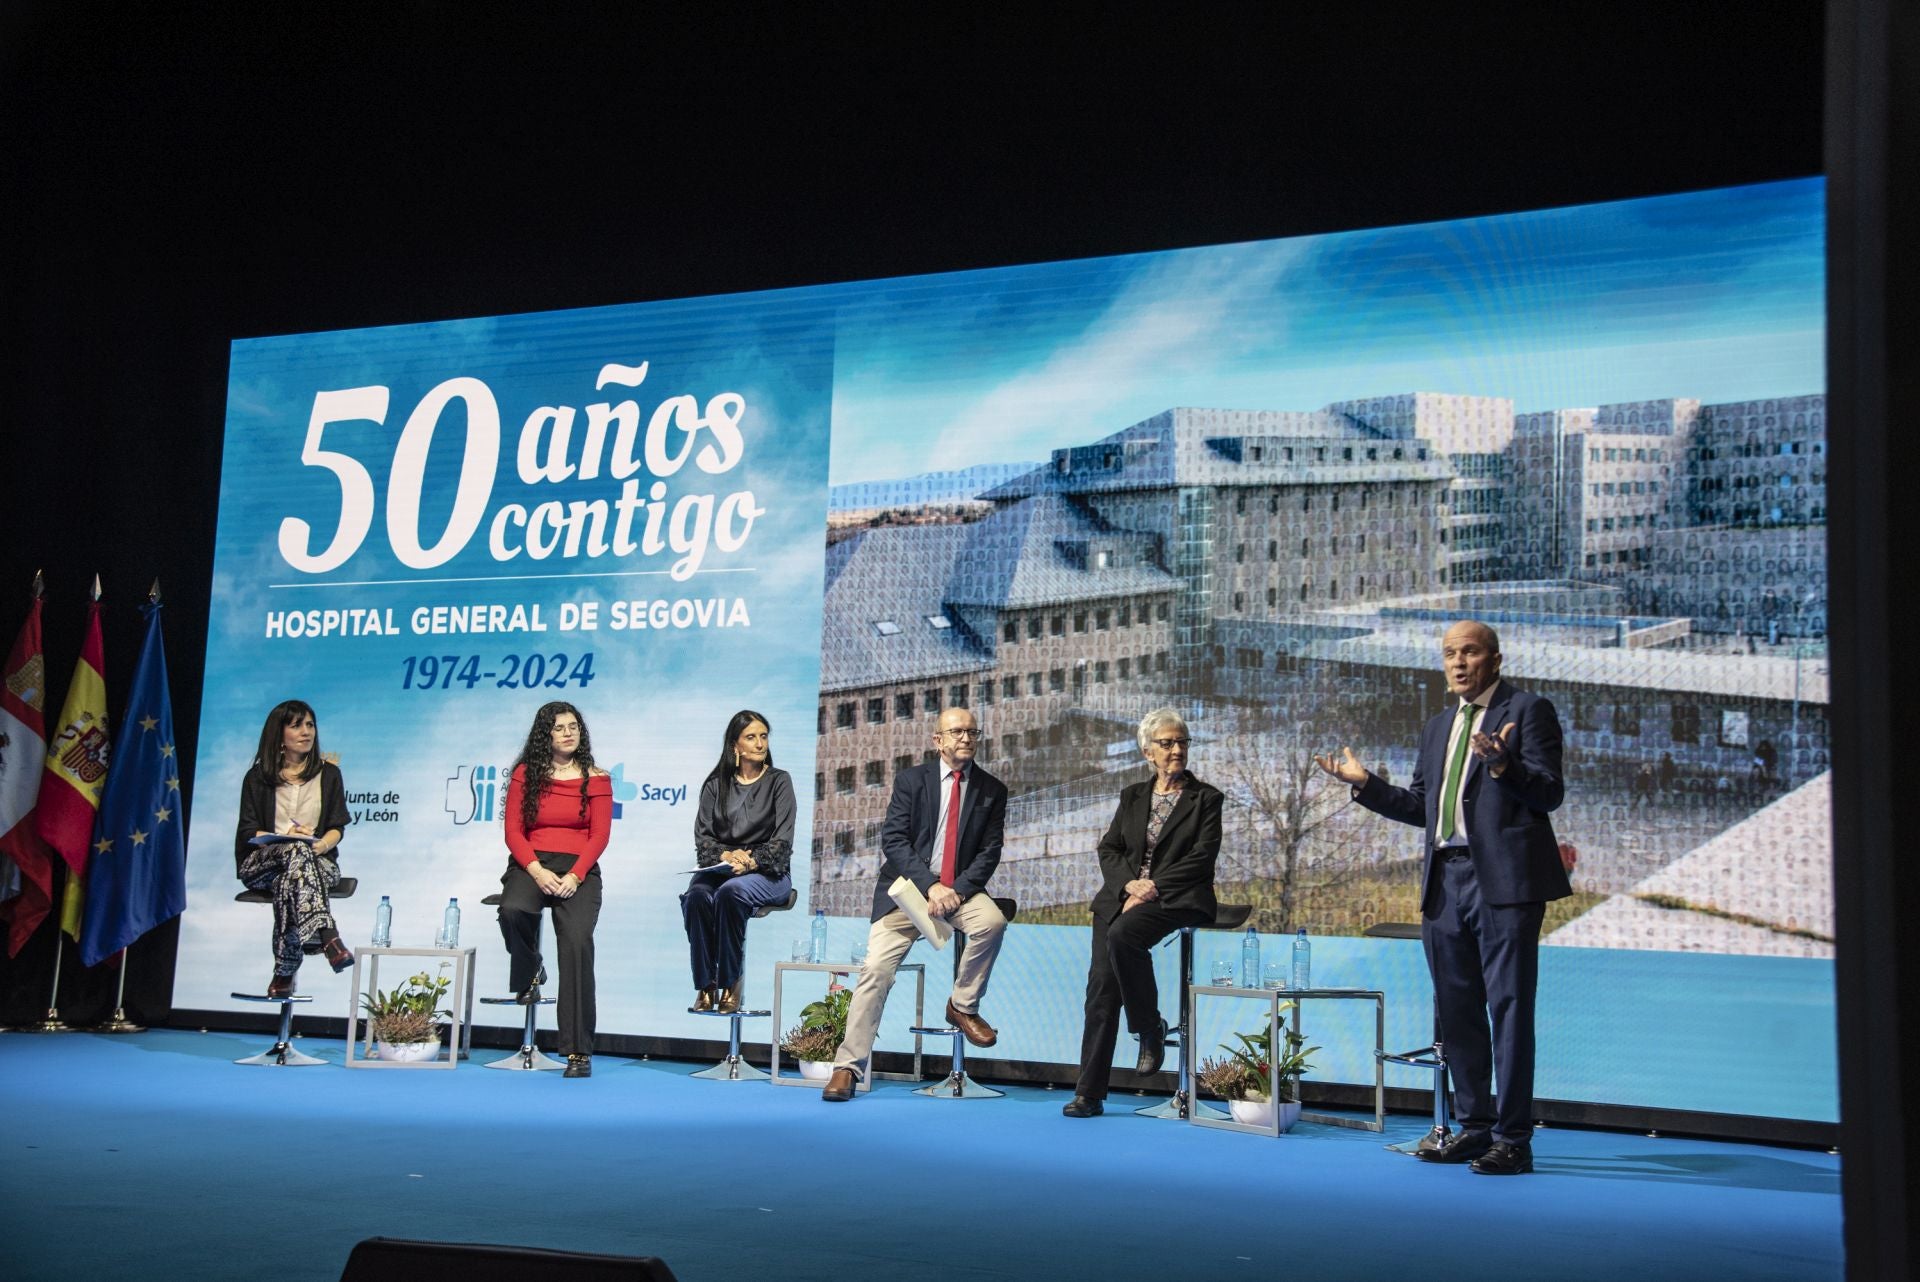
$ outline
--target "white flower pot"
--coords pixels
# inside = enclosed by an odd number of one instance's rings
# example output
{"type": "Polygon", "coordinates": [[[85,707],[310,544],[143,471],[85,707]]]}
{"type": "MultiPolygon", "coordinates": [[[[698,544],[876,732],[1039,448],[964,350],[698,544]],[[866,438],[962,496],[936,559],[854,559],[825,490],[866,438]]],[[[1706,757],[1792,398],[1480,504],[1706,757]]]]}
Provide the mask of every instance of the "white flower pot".
{"type": "Polygon", "coordinates": [[[826,1081],[831,1075],[833,1065],[831,1061],[797,1060],[800,1075],[806,1079],[816,1081],[826,1081]]]}
{"type": "Polygon", "coordinates": [[[375,1051],[377,1059],[393,1062],[420,1062],[436,1058],[443,1048],[437,1039],[412,1043],[395,1044],[382,1041],[376,1042],[375,1051]]]}
{"type": "MultiPolygon", "coordinates": [[[[1274,1126],[1276,1105],[1272,1100],[1261,1099],[1257,1100],[1228,1100],[1229,1109],[1234,1121],[1244,1124],[1270,1129],[1274,1126]]],[[[1283,1133],[1291,1129],[1299,1117],[1301,1106],[1297,1100],[1278,1103],[1279,1119],[1279,1131],[1283,1133]]]]}

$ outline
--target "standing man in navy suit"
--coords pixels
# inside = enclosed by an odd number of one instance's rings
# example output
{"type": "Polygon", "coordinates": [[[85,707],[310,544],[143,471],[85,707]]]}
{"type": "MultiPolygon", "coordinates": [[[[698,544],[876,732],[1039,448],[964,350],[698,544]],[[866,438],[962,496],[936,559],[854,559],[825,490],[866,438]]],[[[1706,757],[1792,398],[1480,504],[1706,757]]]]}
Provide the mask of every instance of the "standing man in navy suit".
{"type": "Polygon", "coordinates": [[[1511,1175],[1530,1172],[1539,937],[1546,903],[1572,893],[1548,815],[1564,800],[1561,729],[1552,703],[1501,681],[1499,638],[1486,624],[1464,620],[1449,627],[1442,639],[1443,672],[1457,705],[1431,719],[1423,730],[1410,787],[1395,788],[1369,773],[1351,751],[1314,758],[1320,767],[1352,786],[1358,803],[1386,817],[1425,828],[1428,837],[1422,884],[1422,939],[1435,989],[1460,1132],[1421,1158],[1440,1163],[1470,1163],[1477,1174],[1511,1175]],[[1492,1087],[1496,1063],[1500,1086],[1497,1102],[1492,1087]]]}
{"type": "Polygon", "coordinates": [[[907,915],[893,904],[887,889],[904,875],[925,895],[930,913],[949,922],[967,937],[945,1016],[974,1046],[993,1046],[998,1034],[977,1012],[1008,923],[985,888],[1000,859],[1007,797],[1006,786],[973,762],[980,734],[972,712],[953,706],[941,713],[934,738],[939,760],[907,768],[897,775],[882,830],[882,864],[874,896],[868,953],[849,1008],[847,1028],[822,1097],[831,1103],[848,1101],[869,1071],[871,1052],[886,999],[899,965],[920,934],[907,915]]]}

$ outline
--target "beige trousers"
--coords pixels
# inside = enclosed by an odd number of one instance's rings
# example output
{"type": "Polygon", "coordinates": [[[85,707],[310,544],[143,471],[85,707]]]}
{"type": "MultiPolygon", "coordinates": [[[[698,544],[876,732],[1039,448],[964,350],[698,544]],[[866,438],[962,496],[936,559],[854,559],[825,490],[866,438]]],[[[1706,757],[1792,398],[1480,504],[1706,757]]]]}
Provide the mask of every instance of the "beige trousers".
{"type": "MultiPolygon", "coordinates": [[[[867,956],[851,1002],[846,1033],[834,1060],[835,1069],[851,1069],[858,1080],[865,1080],[882,1012],[898,968],[920,934],[904,912],[895,910],[871,924],[867,956]]],[[[952,991],[953,1006],[964,1013],[977,1013],[994,963],[1004,939],[1007,922],[992,897],[983,892],[972,895],[948,920],[967,937],[952,991]]]]}

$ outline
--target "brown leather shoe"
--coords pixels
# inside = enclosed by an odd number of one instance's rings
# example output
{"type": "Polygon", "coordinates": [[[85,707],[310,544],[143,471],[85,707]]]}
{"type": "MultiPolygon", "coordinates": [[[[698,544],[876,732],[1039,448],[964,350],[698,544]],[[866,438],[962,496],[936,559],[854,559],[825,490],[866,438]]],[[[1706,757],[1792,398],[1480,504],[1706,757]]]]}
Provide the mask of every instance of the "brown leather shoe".
{"type": "Polygon", "coordinates": [[[856,1090],[857,1083],[854,1075],[850,1069],[834,1068],[822,1095],[823,1100],[829,1102],[845,1102],[851,1100],[856,1090]]]}
{"type": "Polygon", "coordinates": [[[743,998],[741,986],[723,987],[719,990],[715,1008],[718,1012],[731,1014],[741,1009],[743,998]]]}
{"type": "Polygon", "coordinates": [[[945,1011],[945,1017],[952,1026],[959,1029],[970,1043],[978,1047],[990,1047],[997,1042],[997,1031],[977,1014],[959,1011],[949,999],[945,1011]]]}
{"type": "Polygon", "coordinates": [[[351,968],[354,963],[353,952],[336,933],[323,943],[323,955],[334,972],[339,973],[351,968]]]}
{"type": "Polygon", "coordinates": [[[272,999],[282,999],[293,996],[295,989],[295,976],[274,974],[268,987],[266,995],[272,999]]]}
{"type": "Polygon", "coordinates": [[[718,996],[717,990],[710,988],[703,988],[697,991],[696,996],[690,1009],[694,1012],[704,1012],[714,1009],[718,996]]]}

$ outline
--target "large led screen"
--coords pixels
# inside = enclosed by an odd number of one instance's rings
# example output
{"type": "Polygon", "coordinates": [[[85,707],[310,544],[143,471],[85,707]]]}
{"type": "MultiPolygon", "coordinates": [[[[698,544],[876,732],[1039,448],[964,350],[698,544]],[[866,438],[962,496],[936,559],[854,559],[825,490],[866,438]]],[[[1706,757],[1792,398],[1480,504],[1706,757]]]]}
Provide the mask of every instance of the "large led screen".
{"type": "MultiPolygon", "coordinates": [[[[747,983],[761,999],[821,908],[835,960],[862,942],[893,777],[928,754],[939,710],[965,703],[983,723],[982,761],[1013,793],[995,890],[1021,906],[986,1002],[1006,1058],[1069,1063],[1077,1054],[1096,845],[1123,785],[1144,775],[1132,727],[1150,707],[1176,705],[1194,729],[1193,769],[1228,794],[1220,897],[1250,904],[1267,958],[1308,929],[1317,984],[1383,989],[1396,1047],[1428,1037],[1432,996],[1416,944],[1363,933],[1415,919],[1420,834],[1364,813],[1307,759],[1339,745],[1404,781],[1421,723],[1444,704],[1437,635],[1463,615],[1499,629],[1508,679],[1553,701],[1566,731],[1567,802],[1554,816],[1576,893],[1549,907],[1542,965],[1538,1094],[1546,1098],[1826,1120],[1835,1118],[1825,572],[1823,186],[1812,180],[1454,222],[747,295],[235,343],[179,1003],[224,1008],[237,982],[269,971],[266,909],[234,902],[230,803],[273,703],[307,698],[355,799],[341,864],[363,887],[340,911],[349,938],[364,938],[381,893],[396,903],[396,942],[428,943],[449,895],[460,897],[484,993],[505,988],[505,950],[479,898],[499,888],[501,780],[540,701],[578,703],[616,788],[597,965],[603,1030],[700,1039],[676,897],[692,864],[692,804],[733,709],[759,708],[799,795],[798,909],[753,925],[747,983]]],[[[1322,1080],[1371,1081],[1371,1019],[1333,1003],[1307,1012],[1322,1080]]],[[[880,1047],[905,1048],[912,984],[891,1002],[880,1047]]],[[[948,958],[921,944],[931,1011],[947,990],[948,958]]],[[[345,1008],[346,985],[309,964],[302,987],[345,1008]]],[[[1201,978],[1241,940],[1202,935],[1201,978]]],[[[1209,1047],[1237,1021],[1219,1005],[1201,1030],[1209,1047]]]]}

